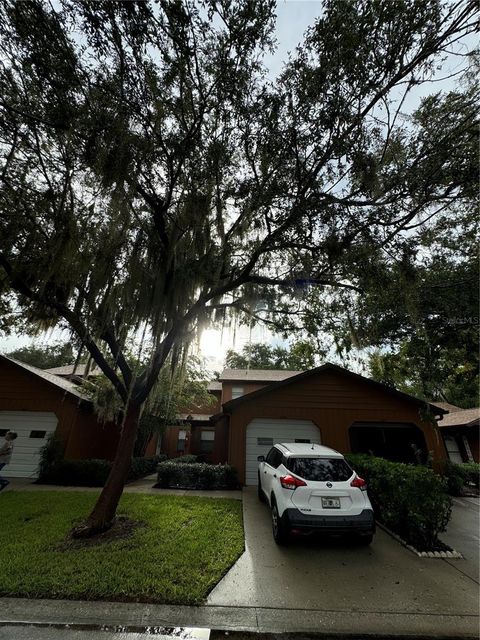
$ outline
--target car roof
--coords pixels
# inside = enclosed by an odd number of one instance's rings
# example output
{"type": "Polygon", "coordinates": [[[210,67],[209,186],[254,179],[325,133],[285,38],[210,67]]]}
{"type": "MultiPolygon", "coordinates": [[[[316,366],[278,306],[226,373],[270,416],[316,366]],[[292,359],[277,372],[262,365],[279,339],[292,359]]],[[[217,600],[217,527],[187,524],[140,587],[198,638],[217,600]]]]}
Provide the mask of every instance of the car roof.
{"type": "Polygon", "coordinates": [[[343,454],[333,449],[318,444],[306,443],[279,443],[275,445],[282,450],[282,453],[287,456],[317,457],[344,458],[343,454]]]}

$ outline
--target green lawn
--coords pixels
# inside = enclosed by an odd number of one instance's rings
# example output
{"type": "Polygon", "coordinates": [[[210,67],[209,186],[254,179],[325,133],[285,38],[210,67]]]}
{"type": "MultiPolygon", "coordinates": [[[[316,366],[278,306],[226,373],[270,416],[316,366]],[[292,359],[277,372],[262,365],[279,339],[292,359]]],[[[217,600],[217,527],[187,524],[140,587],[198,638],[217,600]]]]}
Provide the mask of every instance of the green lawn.
{"type": "Polygon", "coordinates": [[[120,600],[191,604],[200,603],[240,555],[244,544],[241,502],[227,499],[127,494],[122,497],[118,513],[144,522],[147,526],[136,530],[130,538],[116,541],[85,549],[64,551],[58,550],[71,526],[72,520],[86,515],[94,502],[97,494],[49,491],[21,492],[9,491],[0,494],[0,595],[35,597],[120,600]]]}

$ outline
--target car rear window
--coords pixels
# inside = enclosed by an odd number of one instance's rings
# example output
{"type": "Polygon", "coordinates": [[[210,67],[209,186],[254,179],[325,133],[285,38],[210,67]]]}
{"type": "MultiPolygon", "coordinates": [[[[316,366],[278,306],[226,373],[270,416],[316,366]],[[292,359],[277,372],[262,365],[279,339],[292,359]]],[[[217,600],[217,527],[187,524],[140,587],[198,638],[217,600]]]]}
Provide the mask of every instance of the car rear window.
{"type": "Polygon", "coordinates": [[[337,458],[297,458],[293,457],[288,459],[287,468],[295,474],[307,480],[314,481],[346,481],[352,476],[353,472],[345,460],[337,458]]]}

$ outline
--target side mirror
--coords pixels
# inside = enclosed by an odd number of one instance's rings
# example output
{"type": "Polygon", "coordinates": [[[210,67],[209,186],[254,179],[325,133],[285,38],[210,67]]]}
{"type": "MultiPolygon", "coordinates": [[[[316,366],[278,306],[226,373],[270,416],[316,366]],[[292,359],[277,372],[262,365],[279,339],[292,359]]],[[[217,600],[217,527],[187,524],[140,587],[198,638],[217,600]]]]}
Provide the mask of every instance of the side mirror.
{"type": "Polygon", "coordinates": [[[257,457],[257,461],[260,462],[264,462],[265,460],[265,456],[261,455],[257,457]]]}

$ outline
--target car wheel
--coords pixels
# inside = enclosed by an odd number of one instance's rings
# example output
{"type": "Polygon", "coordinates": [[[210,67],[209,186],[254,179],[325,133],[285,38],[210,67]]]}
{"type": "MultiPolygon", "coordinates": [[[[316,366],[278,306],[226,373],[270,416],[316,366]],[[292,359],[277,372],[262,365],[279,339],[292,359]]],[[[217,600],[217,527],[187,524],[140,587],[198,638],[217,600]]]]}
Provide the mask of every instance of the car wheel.
{"type": "Polygon", "coordinates": [[[360,535],[358,538],[358,543],[362,546],[367,546],[371,544],[373,540],[373,534],[368,534],[370,535],[360,535]]]}
{"type": "Polygon", "coordinates": [[[282,521],[279,515],[276,503],[272,501],[271,515],[272,523],[272,531],[275,542],[280,545],[285,544],[288,540],[288,534],[282,521]]]}
{"type": "Polygon", "coordinates": [[[266,501],[266,497],[261,486],[260,475],[259,473],[258,475],[258,484],[257,488],[258,494],[258,498],[260,502],[265,503],[266,501]]]}

